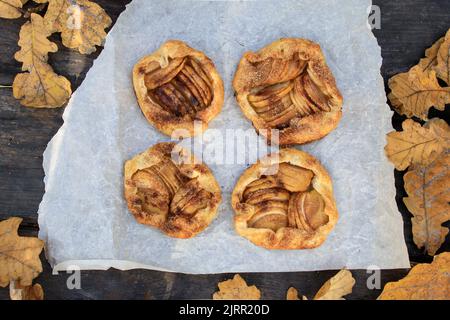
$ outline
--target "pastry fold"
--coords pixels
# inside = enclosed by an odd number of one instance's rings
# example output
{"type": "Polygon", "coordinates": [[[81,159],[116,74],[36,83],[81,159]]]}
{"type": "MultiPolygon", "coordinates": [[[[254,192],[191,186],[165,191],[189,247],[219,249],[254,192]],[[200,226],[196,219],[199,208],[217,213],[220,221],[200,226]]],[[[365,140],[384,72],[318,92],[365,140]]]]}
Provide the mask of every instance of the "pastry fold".
{"type": "Polygon", "coordinates": [[[133,68],[133,82],[136,96],[140,107],[147,120],[160,131],[169,136],[175,133],[177,137],[189,137],[203,132],[207,127],[209,122],[220,113],[223,104],[224,96],[223,83],[212,61],[202,52],[189,47],[186,43],[176,40],[170,40],[165,43],[155,52],[143,58],[133,68]],[[198,126],[194,127],[197,121],[198,126]]]}
{"type": "Polygon", "coordinates": [[[173,143],[158,143],[144,152],[125,162],[124,173],[124,193],[128,208],[138,222],[147,225],[158,228],[169,236],[177,238],[191,238],[206,228],[216,216],[221,199],[221,190],[210,169],[204,163],[199,163],[191,153],[173,143]]]}
{"type": "Polygon", "coordinates": [[[319,45],[309,40],[294,38],[285,38],[274,42],[257,52],[246,52],[240,61],[233,81],[233,85],[238,103],[246,117],[251,120],[256,130],[267,139],[269,143],[279,143],[280,145],[303,144],[323,137],[336,128],[342,115],[342,107],[343,99],[319,45]],[[273,130],[277,130],[279,136],[278,141],[274,141],[273,130]]]}
{"type": "Polygon", "coordinates": [[[323,166],[313,157],[307,153],[294,149],[283,149],[278,153],[269,155],[247,169],[239,179],[233,191],[231,199],[235,215],[234,220],[237,233],[259,246],[269,249],[305,249],[318,247],[323,243],[337,222],[338,216],[331,179],[323,166]]]}

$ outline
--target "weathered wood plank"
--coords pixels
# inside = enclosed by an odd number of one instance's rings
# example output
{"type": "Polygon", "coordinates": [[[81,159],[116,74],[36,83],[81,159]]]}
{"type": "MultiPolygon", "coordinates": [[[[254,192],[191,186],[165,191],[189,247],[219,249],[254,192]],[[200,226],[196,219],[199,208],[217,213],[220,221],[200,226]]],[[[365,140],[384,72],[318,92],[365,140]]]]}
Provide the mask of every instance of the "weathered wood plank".
{"type": "MultiPolygon", "coordinates": [[[[48,142],[62,123],[62,110],[38,110],[23,108],[11,97],[11,89],[0,87],[0,221],[12,215],[26,218],[19,232],[24,235],[37,235],[37,209],[44,191],[42,164],[42,154],[48,142]]],[[[198,276],[143,270],[135,270],[124,272],[115,270],[82,272],[82,290],[68,290],[66,284],[68,274],[52,275],[49,265],[45,262],[45,270],[37,280],[43,285],[48,299],[137,299],[168,298],[186,299],[191,298],[210,298],[218,282],[232,276],[227,274],[198,276]]],[[[374,4],[381,6],[382,29],[374,32],[382,48],[383,61],[382,72],[385,81],[396,73],[406,71],[422,57],[424,50],[445,33],[450,26],[450,3],[437,0],[409,0],[399,1],[375,0],[374,4]]],[[[244,274],[248,283],[257,285],[263,291],[263,298],[283,299],[288,286],[296,286],[302,294],[312,297],[316,291],[335,271],[276,273],[244,274]]],[[[12,58],[18,49],[17,44],[19,29],[26,19],[8,20],[0,19],[0,84],[11,84],[16,73],[20,72],[20,64],[12,58]]],[[[83,56],[62,46],[59,36],[51,36],[61,49],[50,57],[50,62],[57,72],[69,78],[74,90],[79,86],[101,49],[89,56],[83,56]]],[[[412,261],[431,261],[412,242],[410,215],[401,200],[405,195],[402,179],[402,173],[396,172],[397,203],[405,221],[405,237],[412,261]]],[[[366,282],[368,275],[364,270],[352,271],[358,283],[349,299],[375,299],[380,291],[367,289],[366,282]]],[[[129,0],[98,0],[115,22],[129,0]]],[[[406,270],[384,270],[382,274],[382,284],[400,279],[406,274],[406,270]]],[[[433,112],[433,115],[450,118],[448,107],[445,112],[433,112]]],[[[398,129],[403,118],[394,115],[393,124],[398,129]]],[[[450,236],[440,250],[450,251],[450,236]]],[[[8,299],[8,290],[0,290],[0,299],[8,299]]]]}
{"type": "MultiPolygon", "coordinates": [[[[12,97],[12,88],[0,88],[0,182],[0,220],[4,219],[11,215],[24,217],[26,223],[35,225],[37,231],[37,212],[44,190],[42,162],[42,155],[47,144],[62,124],[62,117],[63,109],[47,110],[24,108],[12,97]]],[[[78,53],[63,46],[59,35],[52,35],[51,40],[58,44],[59,52],[50,55],[50,63],[57,73],[66,76],[71,82],[74,91],[81,83],[96,57],[100,54],[102,48],[99,47],[95,53],[87,56],[78,53]]],[[[2,34],[0,38],[0,85],[11,85],[15,76],[20,70],[20,63],[14,60],[13,55],[19,48],[17,44],[20,27],[27,20],[23,18],[14,20],[0,19],[0,27],[2,34]]],[[[130,0],[111,1],[103,0],[98,2],[108,13],[114,22],[130,0]]]]}
{"type": "MultiPolygon", "coordinates": [[[[72,274],[62,273],[53,276],[47,264],[44,271],[35,281],[43,285],[47,299],[143,299],[210,299],[217,288],[217,282],[232,278],[234,274],[192,275],[160,272],[148,270],[132,270],[124,272],[113,269],[106,271],[81,271],[81,289],[71,290],[67,289],[67,281],[72,274]]],[[[262,291],[262,299],[285,299],[287,289],[292,286],[296,287],[301,295],[306,295],[310,300],[323,284],[327,280],[338,272],[336,271],[321,271],[316,272],[266,273],[251,273],[242,275],[249,285],[255,285],[262,291]]],[[[379,289],[369,290],[366,283],[369,276],[365,270],[353,270],[352,274],[356,281],[353,293],[347,296],[348,300],[359,299],[376,299],[380,293],[379,289]]],[[[401,269],[397,270],[385,270],[381,272],[381,289],[388,281],[397,281],[407,274],[407,270],[401,269]]],[[[0,299],[8,299],[8,290],[0,290],[0,299]]]]}

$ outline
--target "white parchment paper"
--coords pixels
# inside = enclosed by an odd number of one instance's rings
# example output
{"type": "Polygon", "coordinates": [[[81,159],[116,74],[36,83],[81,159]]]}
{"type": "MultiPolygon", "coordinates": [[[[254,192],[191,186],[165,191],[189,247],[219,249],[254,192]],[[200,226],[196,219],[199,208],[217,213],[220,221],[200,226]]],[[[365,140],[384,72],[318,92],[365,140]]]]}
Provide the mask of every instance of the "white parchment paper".
{"type": "MultiPolygon", "coordinates": [[[[396,207],[393,168],[384,157],[385,134],[391,130],[391,113],[387,105],[380,69],[382,60],[379,45],[366,24],[370,0],[212,1],[133,0],[109,34],[104,49],[80,87],[73,95],[64,113],[64,124],[49,144],[44,154],[45,184],[46,191],[39,209],[40,237],[46,241],[49,262],[59,270],[74,264],[86,269],[128,268],[146,268],[191,273],[252,272],[271,272],[350,268],[364,268],[375,265],[381,268],[407,268],[409,263],[403,236],[403,223],[396,207]],[[210,125],[211,130],[249,129],[251,124],[242,114],[234,98],[231,83],[237,63],[245,51],[256,50],[281,37],[303,37],[320,43],[344,97],[343,117],[338,128],[322,140],[299,147],[317,157],[328,170],[333,180],[340,217],[336,227],[322,246],[313,250],[271,251],[256,246],[236,234],[232,222],[233,213],[230,203],[230,194],[238,178],[246,168],[245,164],[224,165],[207,162],[222,187],[223,201],[217,218],[204,232],[189,240],[171,239],[155,229],[138,224],[128,211],[123,196],[123,162],[156,143],[171,140],[148,124],[137,105],[132,86],[131,71],[134,64],[143,56],[152,52],[168,39],[179,39],[204,52],[213,60],[225,83],[225,102],[222,112],[210,125]]],[[[208,131],[205,135],[210,144],[221,143],[208,131]]]]}

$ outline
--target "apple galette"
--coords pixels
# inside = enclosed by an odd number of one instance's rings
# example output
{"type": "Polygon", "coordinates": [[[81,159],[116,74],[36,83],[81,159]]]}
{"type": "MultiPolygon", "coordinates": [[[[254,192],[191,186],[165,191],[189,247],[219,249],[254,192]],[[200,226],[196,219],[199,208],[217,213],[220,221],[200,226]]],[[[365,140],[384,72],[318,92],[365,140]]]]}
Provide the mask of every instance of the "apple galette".
{"type": "Polygon", "coordinates": [[[206,130],[209,122],[220,112],[224,98],[223,83],[212,61],[203,53],[190,47],[182,41],[170,40],[165,43],[155,52],[141,59],[135,66],[133,70],[133,83],[138,102],[143,113],[149,122],[163,133],[170,136],[177,130],[177,137],[188,137],[206,130]],[[194,122],[199,123],[198,128],[194,133],[194,122]]]}
{"type": "Polygon", "coordinates": [[[221,190],[209,168],[204,164],[197,161],[191,153],[173,143],[159,143],[133,158],[125,162],[124,179],[125,197],[129,209],[139,223],[157,227],[169,236],[179,238],[191,238],[206,228],[216,216],[221,197],[221,190]]]}
{"type": "Polygon", "coordinates": [[[232,193],[232,206],[235,211],[235,227],[238,233],[255,244],[270,249],[300,249],[313,248],[321,245],[337,222],[338,215],[333,193],[331,180],[327,172],[322,166],[317,159],[306,153],[295,149],[283,149],[278,153],[272,154],[262,159],[245,171],[238,181],[232,193]]]}
{"type": "Polygon", "coordinates": [[[280,145],[301,144],[322,138],[336,127],[341,117],[343,99],[336,85],[335,80],[325,61],[324,56],[319,45],[308,40],[293,38],[285,38],[271,44],[257,52],[246,52],[240,62],[233,81],[233,85],[238,102],[245,116],[252,121],[253,125],[259,133],[267,138],[268,142],[274,142],[273,131],[277,130],[280,145]]]}

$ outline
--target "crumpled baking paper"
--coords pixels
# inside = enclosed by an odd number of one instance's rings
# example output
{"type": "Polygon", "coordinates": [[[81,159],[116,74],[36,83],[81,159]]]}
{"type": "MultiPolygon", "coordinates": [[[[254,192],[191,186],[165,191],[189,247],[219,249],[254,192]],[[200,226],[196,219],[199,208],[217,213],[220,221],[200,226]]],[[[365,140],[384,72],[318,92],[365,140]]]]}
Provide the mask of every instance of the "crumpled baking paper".
{"type": "Polygon", "coordinates": [[[105,48],[88,73],[83,83],[73,95],[63,115],[64,124],[50,142],[44,154],[45,194],[39,208],[40,237],[46,241],[46,252],[51,265],[58,269],[76,266],[82,269],[143,268],[189,273],[258,272],[302,271],[346,268],[408,268],[409,264],[403,233],[403,221],[396,207],[393,168],[384,157],[385,134],[391,130],[390,120],[392,114],[387,104],[380,68],[382,62],[380,48],[367,23],[368,9],[372,1],[364,0],[205,1],[132,0],[107,37],[105,48]],[[234,98],[231,83],[238,62],[245,51],[255,51],[282,37],[297,37],[310,39],[320,44],[344,97],[343,117],[337,129],[319,141],[298,147],[317,157],[328,170],[332,178],[340,217],[336,226],[322,246],[313,250],[271,251],[256,246],[234,232],[230,194],[239,176],[256,159],[250,155],[245,163],[225,164],[207,162],[222,188],[223,199],[218,216],[209,227],[195,238],[183,240],[169,238],[156,229],[138,224],[128,211],[123,195],[123,166],[125,161],[156,143],[171,140],[152,127],[145,119],[138,105],[133,91],[131,73],[133,65],[143,56],[151,53],[168,39],[179,39],[204,52],[213,60],[224,81],[225,101],[222,112],[209,126],[204,138],[209,144],[222,143],[211,131],[230,129],[251,129],[251,124],[243,115],[234,98]]]}

